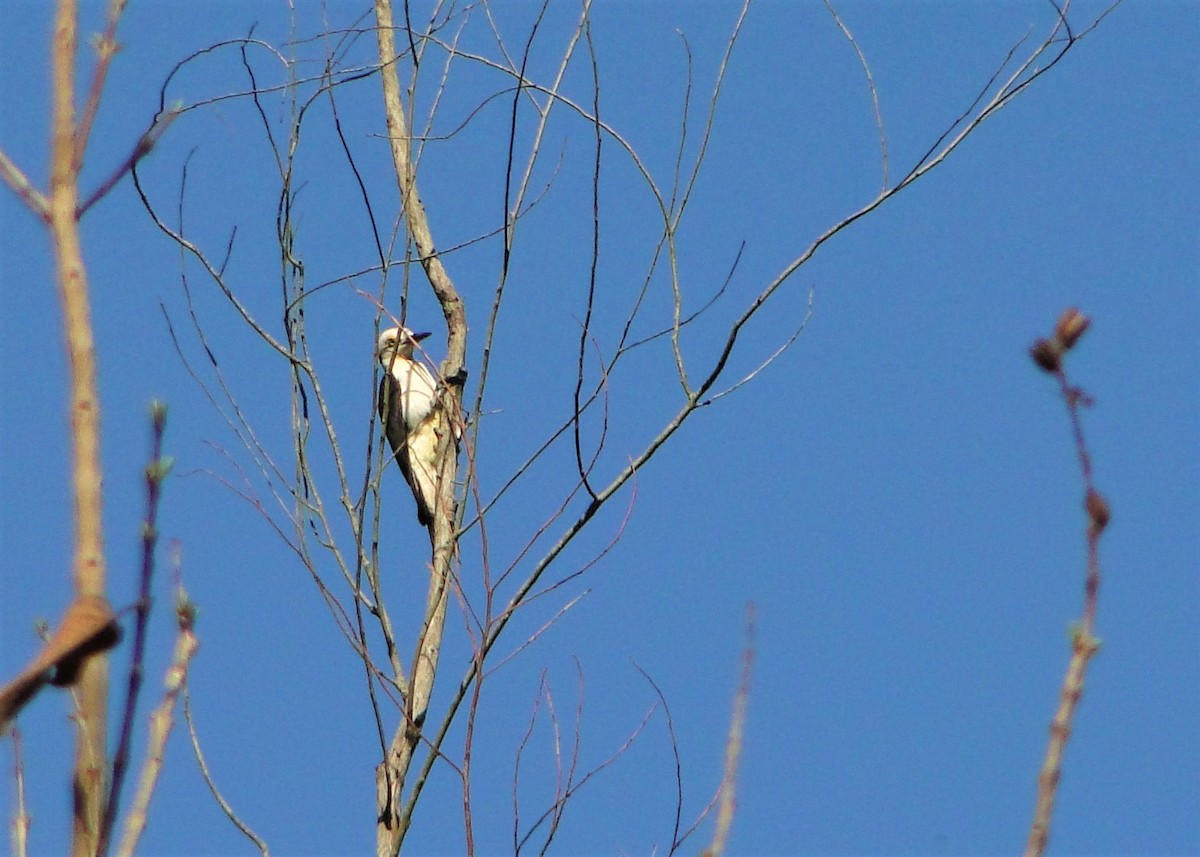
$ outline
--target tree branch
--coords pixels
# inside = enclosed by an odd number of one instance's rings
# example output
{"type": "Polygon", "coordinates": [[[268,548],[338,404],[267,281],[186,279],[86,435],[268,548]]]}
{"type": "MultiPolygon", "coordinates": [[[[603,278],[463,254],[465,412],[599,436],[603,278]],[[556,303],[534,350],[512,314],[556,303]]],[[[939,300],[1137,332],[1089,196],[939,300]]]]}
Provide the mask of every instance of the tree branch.
{"type": "MultiPolygon", "coordinates": [[[[76,217],[79,163],[74,107],[74,82],[77,45],[77,8],[74,0],[59,0],[55,17],[52,57],[52,136],[50,218],[70,371],[70,401],[75,534],[75,584],[78,597],[105,596],[105,582],[98,399],[96,388],[95,349],[87,282],[76,217]]],[[[108,663],[102,654],[85,661],[79,683],[80,706],[73,793],[75,799],[72,844],[72,857],[91,857],[95,852],[104,810],[107,744],[108,663]]]]}

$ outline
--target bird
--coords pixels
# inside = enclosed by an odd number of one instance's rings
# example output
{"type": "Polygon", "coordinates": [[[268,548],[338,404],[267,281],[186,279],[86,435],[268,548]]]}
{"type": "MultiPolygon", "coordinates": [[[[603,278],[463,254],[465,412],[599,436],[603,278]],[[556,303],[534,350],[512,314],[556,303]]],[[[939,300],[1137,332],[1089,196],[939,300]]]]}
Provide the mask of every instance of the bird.
{"type": "Polygon", "coordinates": [[[414,357],[414,349],[429,333],[416,333],[405,327],[393,327],[382,332],[377,340],[376,356],[384,371],[380,384],[378,400],[379,414],[396,461],[415,498],[418,522],[428,528],[433,519],[439,470],[437,453],[439,439],[446,421],[444,411],[440,405],[437,383],[429,369],[414,357]]]}

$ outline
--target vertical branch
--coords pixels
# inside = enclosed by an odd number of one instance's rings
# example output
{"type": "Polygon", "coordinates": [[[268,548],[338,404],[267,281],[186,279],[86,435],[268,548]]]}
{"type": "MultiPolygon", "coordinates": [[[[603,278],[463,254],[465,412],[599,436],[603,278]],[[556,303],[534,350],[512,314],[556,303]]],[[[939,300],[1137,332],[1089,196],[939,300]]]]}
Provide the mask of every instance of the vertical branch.
{"type": "Polygon", "coordinates": [[[583,24],[591,64],[593,95],[593,108],[595,143],[592,183],[592,238],[591,259],[585,316],[580,330],[578,368],[574,396],[573,432],[576,461],[580,480],[591,498],[595,500],[597,496],[589,481],[582,457],[581,434],[581,394],[586,372],[585,357],[587,340],[592,335],[591,325],[595,302],[596,285],[600,253],[600,188],[603,138],[600,114],[600,90],[598,62],[592,37],[590,18],[585,17],[583,24]]]}
{"type": "Polygon", "coordinates": [[[756,618],[756,606],[752,603],[747,606],[746,646],[743,653],[741,681],[734,697],[733,712],[726,741],[724,774],[718,794],[718,813],[712,843],[701,853],[701,857],[720,857],[724,852],[736,810],[736,775],[742,753],[742,746],[755,650],[756,618]]]}
{"type": "Polygon", "coordinates": [[[388,135],[401,199],[403,216],[419,255],[418,259],[442,308],[448,327],[448,351],[443,370],[444,377],[455,378],[464,365],[466,336],[465,309],[454,285],[440,260],[433,240],[425,210],[417,192],[415,171],[410,152],[411,139],[400,96],[400,89],[397,71],[391,0],[375,0],[382,83],[388,135]]]}
{"type": "Polygon", "coordinates": [[[1100,583],[1099,541],[1112,516],[1107,501],[1095,487],[1091,459],[1082,428],[1080,408],[1091,404],[1091,399],[1083,390],[1070,384],[1062,360],[1090,325],[1090,320],[1076,309],[1070,308],[1060,316],[1052,339],[1039,339],[1031,349],[1031,355],[1038,366],[1057,380],[1068,413],[1084,486],[1084,507],[1088,522],[1086,533],[1086,572],[1082,618],[1071,630],[1072,653],[1060,692],[1059,703],[1051,723],[1050,738],[1039,776],[1035,810],[1025,852],[1026,857],[1041,857],[1047,846],[1065,749],[1073,727],[1074,717],[1081,699],[1088,665],[1100,648],[1100,641],[1093,635],[1100,583]]]}
{"type": "Polygon", "coordinates": [[[152,603],[151,588],[158,535],[157,521],[162,487],[172,463],[161,455],[167,412],[166,404],[156,400],[150,407],[152,428],[151,457],[144,474],[146,493],[146,512],[142,527],[142,561],[135,627],[124,709],[121,720],[120,734],[113,758],[111,780],[97,850],[99,857],[106,855],[120,800],[130,749],[138,698],[144,677],[144,663],[149,620],[152,603]]]}
{"type": "Polygon", "coordinates": [[[457,452],[457,428],[461,420],[462,386],[465,381],[466,318],[463,304],[437,253],[424,207],[420,200],[410,148],[411,138],[400,95],[391,0],[375,0],[376,28],[387,129],[404,220],[429,283],[442,308],[447,328],[447,355],[439,374],[448,382],[442,404],[446,414],[438,446],[437,494],[431,531],[433,547],[432,566],[424,621],[410,673],[411,691],[406,700],[404,716],[377,775],[377,854],[381,857],[398,853],[411,817],[411,806],[400,812],[403,785],[426,716],[441,649],[455,548],[457,452]]]}
{"type": "Polygon", "coordinates": [[[20,728],[13,726],[10,731],[13,747],[14,770],[13,771],[16,796],[16,806],[11,823],[11,843],[13,857],[28,857],[28,836],[31,825],[31,817],[27,810],[25,795],[25,779],[20,728]]]}
{"type": "MultiPolygon", "coordinates": [[[[79,168],[74,105],[74,80],[77,45],[77,7],[74,0],[59,0],[55,18],[52,54],[52,142],[50,192],[50,227],[52,232],[69,365],[75,536],[74,574],[77,596],[104,596],[105,574],[103,551],[101,473],[99,450],[99,405],[96,392],[95,353],[87,284],[76,219],[79,168]]],[[[79,678],[78,695],[80,704],[73,787],[74,807],[72,854],[76,857],[94,855],[103,814],[107,721],[108,667],[104,655],[86,659],[79,678]]]]}
{"type": "Polygon", "coordinates": [[[177,594],[176,608],[177,632],[173,658],[164,678],[165,691],[159,705],[152,711],[145,759],[132,805],[126,817],[122,839],[117,853],[118,857],[133,857],[146,826],[149,804],[163,767],[167,740],[175,722],[175,703],[186,684],[188,669],[199,647],[199,642],[194,631],[195,609],[180,584],[177,594]]]}

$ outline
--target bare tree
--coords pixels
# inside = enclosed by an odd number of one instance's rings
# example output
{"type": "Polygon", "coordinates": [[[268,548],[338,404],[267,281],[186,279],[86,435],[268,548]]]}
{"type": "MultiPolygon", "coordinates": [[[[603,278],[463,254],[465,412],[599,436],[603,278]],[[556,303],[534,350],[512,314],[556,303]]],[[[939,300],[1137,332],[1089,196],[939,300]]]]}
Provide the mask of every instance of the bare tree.
{"type": "MultiPolygon", "coordinates": [[[[828,14],[861,64],[879,135],[880,190],[866,203],[840,216],[734,308],[726,288],[739,278],[740,249],[703,262],[721,272],[704,297],[694,296],[677,238],[690,209],[749,2],[733,13],[723,56],[698,108],[687,45],[688,78],[672,169],[665,178],[652,170],[624,131],[604,118],[602,76],[588,0],[544,74],[543,5],[517,43],[509,39],[493,7],[433,3],[419,21],[415,9],[377,0],[369,15],[310,36],[296,28],[282,45],[249,35],[210,46],[181,60],[163,85],[160,111],[126,163],[82,205],[73,184],[87,133],[71,124],[70,64],[57,65],[54,195],[43,199],[4,158],[0,172],[55,233],[73,362],[73,404],[79,416],[76,463],[79,593],[104,595],[96,425],[85,284],[74,230],[78,215],[130,171],[150,217],[184,253],[179,275],[189,313],[167,318],[180,355],[227,421],[241,448],[229,456],[240,478],[229,485],[273,527],[324,598],[331,618],[363,666],[363,697],[377,730],[376,852],[399,854],[432,771],[440,764],[461,782],[463,829],[469,852],[475,854],[472,777],[475,732],[489,678],[570,611],[579,598],[566,585],[590,572],[619,538],[633,506],[631,483],[694,415],[756,378],[803,333],[813,301],[788,335],[742,370],[743,330],[787,289],[822,246],[939,166],[989,119],[1051,70],[1108,15],[1074,21],[1067,2],[1050,13],[1042,34],[1015,44],[964,111],[930,134],[928,149],[908,169],[894,170],[869,59],[831,4],[828,14]],[[553,383],[572,392],[566,412],[542,411],[537,442],[521,437],[522,459],[501,474],[485,466],[487,445],[513,443],[489,426],[490,392],[516,264],[540,251],[522,241],[524,221],[578,162],[588,170],[590,233],[579,243],[589,271],[581,285],[577,341],[569,359],[552,359],[553,383]],[[363,332],[364,355],[383,328],[407,325],[415,305],[439,309],[444,323],[436,366],[436,497],[428,523],[429,541],[400,542],[397,520],[411,517],[401,491],[383,488],[391,455],[377,414],[393,405],[385,391],[371,411],[347,416],[331,386],[336,371],[315,312],[349,314],[369,306],[375,330],[363,332]],[[218,109],[245,109],[258,118],[260,151],[272,163],[279,289],[269,303],[239,275],[239,230],[263,228],[230,212],[190,213],[194,182],[183,158],[175,187],[138,166],[169,122],[218,109]],[[322,273],[313,284],[302,224],[308,183],[330,166],[306,163],[303,139],[314,132],[335,135],[345,156],[339,167],[369,229],[370,264],[322,273]],[[423,201],[424,161],[438,145],[467,139],[504,166],[487,225],[448,247],[423,201]],[[197,283],[214,288],[269,355],[287,366],[291,425],[286,448],[258,423],[235,374],[219,357],[234,332],[207,321],[197,283]],[[613,169],[638,177],[626,191],[656,213],[635,289],[618,291],[603,277],[601,227],[627,204],[608,205],[603,188],[613,169]],[[213,60],[238,68],[246,83],[238,90],[176,104],[174,81],[213,60]],[[613,448],[615,395],[653,402],[659,425],[640,440],[613,448]],[[480,244],[498,248],[488,295],[455,281],[455,258],[480,244]],[[496,535],[520,490],[534,484],[546,505],[528,533],[496,535]],[[662,388],[638,388],[625,367],[645,353],[664,355],[674,375],[662,388]],[[456,86],[479,90],[475,108],[447,130],[441,111],[456,86]],[[364,126],[383,135],[391,161],[386,183],[364,139],[364,126]],[[504,134],[471,130],[484,111],[502,109],[504,134]],[[466,647],[446,642],[451,600],[467,637],[466,647]],[[519,631],[513,620],[541,602],[549,616],[519,631]],[[551,128],[565,128],[571,152],[548,153],[551,128]],[[411,605],[413,569],[426,570],[420,611],[411,605]],[[581,556],[575,546],[601,521],[609,530],[581,556]],[[216,218],[226,216],[235,224],[221,238],[216,218]]],[[[640,735],[641,725],[596,768],[585,772],[567,749],[552,803],[522,828],[518,810],[514,848],[550,847],[568,801],[640,735]]],[[[752,650],[749,646],[729,737],[725,776],[701,816],[718,805],[717,832],[707,853],[721,854],[729,829],[752,650]]],[[[107,696],[102,657],[90,658],[81,683],[88,739],[79,776],[100,777],[107,696]]],[[[88,831],[105,830],[103,792],[85,792],[94,803],[79,810],[88,831]]],[[[678,851],[700,822],[684,824],[681,786],[670,852],[678,851]]],[[[76,854],[103,853],[104,845],[80,830],[76,854]]],[[[98,98],[109,53],[103,52],[92,97],[98,98]]],[[[558,735],[555,695],[541,695],[558,735]]],[[[515,747],[514,799],[523,747],[515,747]]],[[[371,361],[377,377],[391,366],[371,361]]],[[[413,358],[435,366],[419,348],[413,358]]],[[[123,4],[112,10],[113,33],[123,4]]]]}

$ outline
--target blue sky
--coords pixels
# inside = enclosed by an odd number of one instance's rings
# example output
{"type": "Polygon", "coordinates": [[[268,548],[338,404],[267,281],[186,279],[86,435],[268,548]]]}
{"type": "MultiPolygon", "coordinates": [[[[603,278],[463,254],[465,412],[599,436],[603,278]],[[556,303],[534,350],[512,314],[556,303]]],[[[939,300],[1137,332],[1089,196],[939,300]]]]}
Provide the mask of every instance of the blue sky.
{"type": "MultiPolygon", "coordinates": [[[[486,682],[474,762],[476,843],[485,855],[512,851],[514,756],[536,707],[540,714],[521,763],[521,823],[542,811],[554,785],[553,735],[539,688],[548,683],[565,736],[579,728],[582,771],[609,758],[658,701],[643,669],[668,699],[683,769],[685,826],[715,790],[745,635],[746,604],[756,607],[755,667],[730,854],[1009,855],[1024,846],[1039,768],[1084,589],[1082,491],[1062,405],[1025,350],[1072,303],[1095,319],[1068,369],[1097,401],[1084,416],[1100,486],[1111,502],[1094,662],[1066,758],[1050,854],[1177,855],[1200,853],[1200,525],[1200,352],[1197,19],[1189,3],[1126,3],[1032,89],[988,122],[938,169],[820,249],[745,330],[728,381],[750,372],[815,309],[802,337],[753,382],[697,413],[563,557],[561,578],[622,537],[597,565],[518,615],[506,653],[581,594],[564,618],[486,682]]],[[[226,797],[277,854],[357,854],[373,845],[373,772],[378,749],[360,665],[335,628],[307,572],[258,513],[227,489],[252,463],[174,350],[163,314],[180,327],[183,355],[213,380],[188,321],[181,269],[226,379],[276,462],[291,473],[287,366],[241,325],[217,290],[154,228],[127,180],[85,218],[83,230],[99,348],[109,568],[115,605],[132,602],[151,398],[168,400],[174,473],[167,485],[160,529],[179,544],[202,644],[189,680],[206,760],[226,797]]],[[[745,242],[727,292],[682,339],[693,375],[709,365],[731,319],[815,237],[877,193],[882,176],[872,107],[857,59],[820,4],[768,2],[752,7],[731,61],[704,166],[679,237],[679,275],[691,310],[718,290],[745,242]]],[[[0,675],[13,675],[35,650],[34,619],[57,617],[71,593],[65,365],[46,235],[8,191],[0,193],[0,384],[0,555],[0,675]]],[[[591,258],[593,128],[564,110],[552,120],[532,187],[551,189],[518,227],[476,464],[488,497],[569,411],[591,258]]],[[[873,65],[894,177],[903,173],[970,102],[1016,40],[1050,26],[1048,3],[847,3],[838,8],[873,65]]],[[[273,335],[282,331],[275,217],[279,183],[258,115],[244,97],[183,114],[140,171],[154,203],[173,217],[185,159],[189,234],[219,258],[236,226],[229,283],[273,335]]],[[[693,56],[693,121],[700,122],[736,6],[653,2],[598,3],[593,26],[601,80],[601,114],[631,142],[661,187],[670,187],[686,75],[682,31],[693,56]]],[[[196,49],[249,32],[278,45],[288,37],[285,4],[131,4],[83,178],[93,187],[148,126],[170,67],[196,49]]],[[[504,80],[465,63],[454,68],[433,135],[419,176],[439,248],[457,247],[500,224],[510,97],[481,104],[504,80]]],[[[625,754],[578,793],[556,839],[558,854],[666,853],[674,819],[674,762],[661,709],[625,754]]],[[[296,244],[312,287],[376,264],[371,228],[323,101],[301,136],[296,244]]],[[[346,457],[361,467],[371,411],[374,273],[316,291],[305,306],[314,354],[346,457]]],[[[610,350],[654,251],[656,210],[626,156],[604,144],[596,347],[610,350]]],[[[48,11],[20,1],[0,11],[0,147],[45,186],[48,11]]],[[[253,853],[209,798],[183,732],[174,735],[141,853],[157,855],[253,853]]],[[[680,405],[670,350],[661,344],[634,351],[610,379],[609,430],[597,473],[611,478],[680,405]]],[[[62,851],[69,828],[69,726],[61,693],[38,699],[22,717],[34,854],[62,851]]],[[[510,493],[488,521],[492,566],[505,568],[571,485],[571,449],[562,446],[510,493]]],[[[339,88],[338,113],[386,235],[396,207],[374,76],[339,88]]],[[[385,475],[382,540],[395,612],[402,621],[424,597],[422,542],[403,481],[385,475]]],[[[468,306],[473,381],[502,252],[495,237],[450,253],[445,261],[468,306]]],[[[415,818],[412,853],[462,852],[461,790],[440,768],[415,818]]],[[[186,67],[166,93],[184,105],[247,88],[239,57],[227,49],[186,67]]],[[[529,75],[552,76],[578,8],[556,4],[539,31],[529,75]]],[[[153,700],[171,646],[169,573],[163,554],[148,689],[153,700]]],[[[463,672],[468,640],[454,606],[436,707],[463,672]]],[[[537,7],[519,2],[492,9],[512,51],[519,51],[537,7]]],[[[637,327],[644,335],[670,322],[670,288],[659,274],[637,327]]],[[[410,324],[437,330],[437,308],[414,280],[410,324]]],[[[478,9],[462,33],[462,48],[496,53],[478,9]]],[[[589,65],[579,53],[563,88],[590,105],[589,65]]],[[[325,13],[334,28],[350,25],[366,7],[334,4],[325,13]]],[[[478,593],[479,544],[464,551],[464,585],[478,593]]],[[[262,50],[249,55],[262,84],[284,75],[262,50]]],[[[320,34],[322,11],[300,8],[299,34],[320,34]]],[[[696,853],[712,831],[707,822],[683,850],[696,853]]],[[[97,29],[103,6],[84,3],[89,29],[97,29]]],[[[14,784],[3,776],[0,803],[11,812],[14,784]]],[[[280,101],[263,101],[272,123],[286,117],[280,101]]],[[[517,148],[528,145],[532,118],[523,113],[517,148]]],[[[347,63],[370,57],[366,36],[347,63]]]]}

